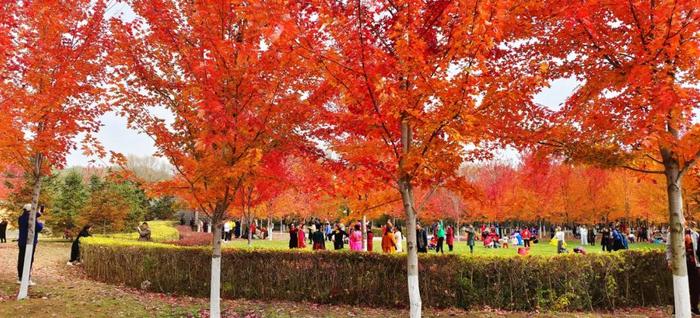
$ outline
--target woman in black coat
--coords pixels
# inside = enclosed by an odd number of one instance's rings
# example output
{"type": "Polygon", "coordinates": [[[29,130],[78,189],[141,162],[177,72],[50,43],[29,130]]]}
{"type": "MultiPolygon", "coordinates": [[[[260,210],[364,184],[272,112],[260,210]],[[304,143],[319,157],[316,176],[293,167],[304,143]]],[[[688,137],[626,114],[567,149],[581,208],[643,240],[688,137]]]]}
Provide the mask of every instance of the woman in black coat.
{"type": "Polygon", "coordinates": [[[334,244],[334,249],[336,250],[340,250],[344,248],[344,237],[349,237],[347,233],[339,226],[341,225],[336,225],[336,228],[332,233],[334,244]]]}
{"type": "Polygon", "coordinates": [[[298,248],[298,230],[295,225],[296,224],[292,224],[291,223],[289,232],[290,234],[289,248],[291,249],[298,248]]]}
{"type": "Polygon", "coordinates": [[[88,237],[92,235],[89,232],[91,228],[91,225],[87,225],[86,224],[72,243],[70,260],[67,265],[75,265],[73,264],[80,261],[80,238],[83,237],[88,237]]]}

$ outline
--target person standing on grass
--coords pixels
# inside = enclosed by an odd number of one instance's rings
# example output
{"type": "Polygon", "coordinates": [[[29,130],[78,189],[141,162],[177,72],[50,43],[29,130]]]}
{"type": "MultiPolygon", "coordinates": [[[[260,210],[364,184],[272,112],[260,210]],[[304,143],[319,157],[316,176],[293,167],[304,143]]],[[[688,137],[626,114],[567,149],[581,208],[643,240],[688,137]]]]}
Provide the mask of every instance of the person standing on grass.
{"type": "Polygon", "coordinates": [[[420,224],[416,224],[417,242],[417,249],[418,253],[427,253],[428,251],[428,243],[427,234],[426,230],[421,227],[420,224]]]}
{"type": "Polygon", "coordinates": [[[1,223],[0,221],[0,243],[6,243],[6,233],[8,225],[8,223],[5,219],[2,219],[1,223]]]}
{"type": "Polygon", "coordinates": [[[623,249],[624,249],[623,238],[623,236],[618,229],[620,227],[613,227],[611,232],[612,244],[612,249],[613,251],[617,251],[623,249]]]}
{"type": "Polygon", "coordinates": [[[521,236],[523,240],[523,245],[525,248],[529,248],[530,246],[530,242],[532,235],[528,227],[524,227],[522,231],[521,232],[521,236]]]}
{"type": "Polygon", "coordinates": [[[326,221],[324,228],[324,233],[328,239],[328,241],[331,241],[332,228],[329,221],[326,221]]]}
{"type": "Polygon", "coordinates": [[[584,225],[582,225],[579,230],[580,236],[580,242],[582,246],[584,246],[588,244],[588,230],[586,226],[584,225]]]}
{"type": "Polygon", "coordinates": [[[601,242],[602,250],[604,251],[608,251],[608,252],[612,251],[612,247],[610,245],[610,230],[608,226],[604,226],[601,232],[601,242]]]}
{"type": "Polygon", "coordinates": [[[440,221],[437,224],[437,234],[436,234],[438,238],[436,249],[436,253],[440,253],[444,254],[444,243],[446,235],[443,223],[444,222],[440,221]]]}
{"type": "Polygon", "coordinates": [[[322,231],[322,228],[312,224],[311,228],[313,232],[312,236],[313,246],[313,250],[325,250],[325,235],[322,231]]]}
{"type": "Polygon", "coordinates": [[[391,225],[387,225],[386,230],[382,238],[382,249],[384,253],[391,254],[395,252],[396,250],[396,240],[394,236],[393,230],[391,225]]]}
{"type": "Polygon", "coordinates": [[[470,251],[470,254],[473,254],[475,242],[476,235],[474,227],[470,224],[468,228],[467,229],[467,243],[469,247],[470,251]]]}
{"type": "Polygon", "coordinates": [[[398,225],[394,227],[394,237],[396,241],[396,252],[400,253],[404,250],[402,250],[403,242],[403,236],[400,228],[398,225]]]}
{"type": "MultiPolygon", "coordinates": [[[[29,213],[32,208],[32,204],[27,204],[23,207],[23,211],[18,219],[19,231],[18,243],[19,249],[17,269],[18,273],[18,278],[17,283],[20,285],[24,268],[24,261],[28,239],[29,219],[29,213]]],[[[42,205],[37,213],[35,221],[35,229],[34,233],[32,254],[29,271],[30,271],[30,279],[29,283],[30,287],[35,285],[31,278],[31,271],[38,242],[38,235],[43,229],[43,223],[37,220],[43,214],[44,208],[42,205]]]]}
{"type": "Polygon", "coordinates": [[[367,230],[367,251],[372,252],[373,252],[373,243],[374,235],[372,231],[371,224],[367,224],[366,226],[367,230]]]}
{"type": "Polygon", "coordinates": [[[298,233],[298,243],[297,247],[302,249],[306,248],[306,242],[305,244],[306,239],[305,226],[304,224],[301,224],[298,233]]]}
{"type": "Polygon", "coordinates": [[[453,251],[454,241],[454,230],[452,226],[450,225],[448,225],[446,233],[446,244],[448,245],[448,249],[451,253],[453,251]]]}
{"type": "Polygon", "coordinates": [[[139,241],[151,241],[151,231],[148,224],[149,223],[143,222],[141,226],[137,227],[136,229],[139,235],[139,241]]]}
{"type": "Polygon", "coordinates": [[[588,228],[588,241],[589,245],[594,246],[595,246],[595,244],[596,234],[597,234],[594,226],[590,226],[592,227],[588,228]]]}
{"type": "Polygon", "coordinates": [[[354,226],[354,230],[351,232],[349,240],[350,240],[350,247],[352,251],[362,251],[362,243],[363,237],[361,229],[361,225],[359,223],[354,226]]]}
{"type": "Polygon", "coordinates": [[[336,224],[336,227],[332,234],[334,245],[334,249],[336,250],[340,250],[344,248],[344,237],[346,237],[349,235],[341,228],[340,224],[336,224]]]}
{"type": "Polygon", "coordinates": [[[87,224],[82,229],[74,240],[71,247],[71,254],[69,262],[66,264],[70,266],[75,265],[76,262],[80,262],[81,259],[80,254],[80,238],[92,236],[89,232],[91,228],[91,225],[87,224]]]}
{"type": "Polygon", "coordinates": [[[563,230],[559,227],[556,227],[556,229],[554,237],[557,241],[557,254],[565,253],[566,249],[564,248],[565,240],[565,234],[563,230]]]}
{"type": "Polygon", "coordinates": [[[223,239],[224,241],[228,241],[230,240],[231,224],[229,221],[225,221],[223,225],[223,239]]]}
{"type": "Polygon", "coordinates": [[[289,235],[290,233],[289,248],[292,249],[297,248],[298,246],[298,231],[295,224],[293,222],[291,225],[290,223],[289,235]]]}

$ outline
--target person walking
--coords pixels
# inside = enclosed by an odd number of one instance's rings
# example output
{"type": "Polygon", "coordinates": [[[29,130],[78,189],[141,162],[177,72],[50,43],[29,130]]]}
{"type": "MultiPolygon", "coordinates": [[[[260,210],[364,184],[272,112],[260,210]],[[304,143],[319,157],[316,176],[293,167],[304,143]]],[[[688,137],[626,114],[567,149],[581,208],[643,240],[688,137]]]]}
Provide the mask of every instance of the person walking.
{"type": "Polygon", "coordinates": [[[403,243],[403,236],[399,226],[398,225],[394,227],[394,237],[396,241],[396,252],[400,253],[404,250],[402,249],[403,243]]]}
{"type": "MultiPolygon", "coordinates": [[[[29,240],[28,236],[29,222],[29,214],[32,207],[31,203],[23,206],[23,211],[18,220],[19,230],[18,245],[19,249],[17,269],[18,275],[17,283],[20,284],[24,270],[24,260],[26,253],[27,244],[29,240]]],[[[37,219],[42,215],[44,209],[43,206],[37,212],[35,222],[35,227],[32,252],[29,271],[30,272],[29,285],[34,287],[35,283],[31,279],[31,271],[38,242],[38,235],[43,229],[43,223],[37,219]]]]}
{"type": "Polygon", "coordinates": [[[470,254],[473,254],[475,242],[476,233],[474,228],[473,225],[469,225],[469,226],[467,230],[467,243],[470,249],[470,254]]]}
{"type": "Polygon", "coordinates": [[[147,222],[143,222],[141,226],[137,227],[136,228],[137,231],[139,235],[139,241],[151,241],[151,231],[147,222]]]}
{"type": "Polygon", "coordinates": [[[437,227],[436,234],[438,238],[436,249],[436,253],[440,253],[444,254],[444,243],[446,235],[443,223],[444,222],[440,221],[437,223],[437,227]]]}
{"type": "Polygon", "coordinates": [[[0,222],[0,243],[6,243],[6,235],[8,224],[7,220],[3,219],[0,222]]]}
{"type": "Polygon", "coordinates": [[[417,244],[417,249],[418,253],[427,253],[428,251],[428,243],[427,234],[426,230],[421,227],[420,224],[416,224],[417,244]]]}
{"type": "Polygon", "coordinates": [[[90,233],[91,225],[87,224],[82,229],[74,240],[71,247],[70,261],[66,264],[70,266],[74,265],[81,260],[80,253],[80,239],[83,237],[88,237],[92,236],[90,233]]]}
{"type": "Polygon", "coordinates": [[[356,224],[353,231],[351,232],[349,240],[350,240],[350,247],[352,251],[362,251],[362,243],[363,237],[360,224],[356,224]]]}
{"type": "Polygon", "coordinates": [[[313,250],[325,250],[325,235],[322,231],[322,229],[320,226],[312,225],[311,227],[313,232],[312,236],[313,246],[313,250]]]}
{"type": "Polygon", "coordinates": [[[453,251],[454,239],[454,230],[452,226],[450,225],[448,225],[446,233],[446,244],[448,245],[448,249],[451,253],[453,251]]]}
{"type": "Polygon", "coordinates": [[[297,229],[295,224],[293,222],[291,225],[290,223],[289,235],[290,233],[289,248],[292,249],[297,248],[299,243],[298,238],[298,229],[297,229]]]}
{"type": "Polygon", "coordinates": [[[395,252],[396,250],[396,240],[394,236],[393,230],[391,225],[387,225],[386,230],[382,238],[382,248],[383,252],[387,254],[391,254],[395,252]]]}

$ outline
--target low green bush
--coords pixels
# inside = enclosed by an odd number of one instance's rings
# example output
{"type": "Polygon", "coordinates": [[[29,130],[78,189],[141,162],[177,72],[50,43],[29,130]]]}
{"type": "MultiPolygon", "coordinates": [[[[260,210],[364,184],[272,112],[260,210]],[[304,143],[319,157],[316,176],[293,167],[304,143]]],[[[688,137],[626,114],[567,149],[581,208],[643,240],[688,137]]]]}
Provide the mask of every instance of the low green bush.
{"type": "MultiPolygon", "coordinates": [[[[551,257],[475,257],[420,255],[420,282],[423,305],[431,307],[496,308],[511,310],[583,310],[666,305],[672,302],[671,276],[665,265],[664,254],[659,251],[627,251],[615,253],[590,255],[566,255],[551,257]]],[[[408,302],[405,256],[357,253],[225,249],[222,258],[222,296],[227,298],[270,299],[384,307],[406,307],[408,302]]],[[[89,276],[101,281],[141,288],[145,286],[151,291],[206,297],[209,291],[211,249],[201,247],[185,247],[154,243],[126,242],[101,238],[88,238],[82,244],[85,270],[89,276]]]]}

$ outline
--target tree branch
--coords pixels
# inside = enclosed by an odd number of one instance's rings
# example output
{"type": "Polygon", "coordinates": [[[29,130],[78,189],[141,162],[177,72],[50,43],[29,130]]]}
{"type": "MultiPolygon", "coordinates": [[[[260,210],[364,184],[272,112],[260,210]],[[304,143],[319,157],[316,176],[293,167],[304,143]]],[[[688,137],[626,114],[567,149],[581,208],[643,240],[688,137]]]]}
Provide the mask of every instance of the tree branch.
{"type": "Polygon", "coordinates": [[[665,172],[661,170],[647,170],[633,167],[625,165],[622,165],[621,167],[632,171],[644,173],[655,174],[664,174],[665,172]]]}

